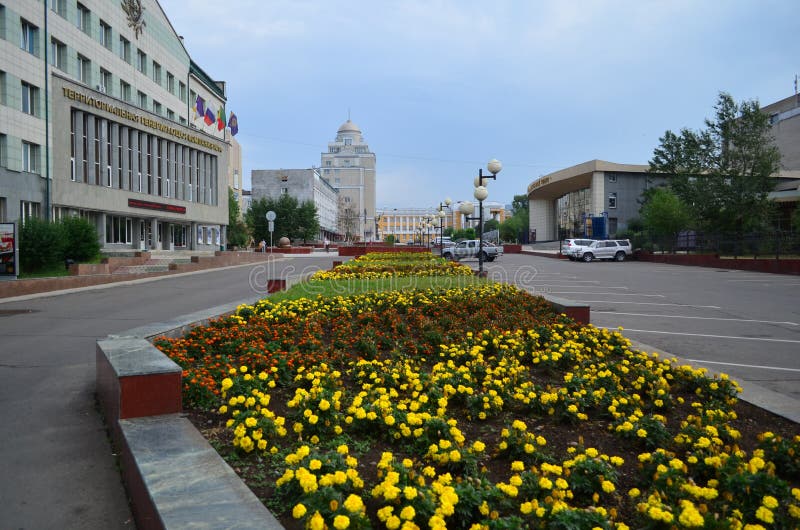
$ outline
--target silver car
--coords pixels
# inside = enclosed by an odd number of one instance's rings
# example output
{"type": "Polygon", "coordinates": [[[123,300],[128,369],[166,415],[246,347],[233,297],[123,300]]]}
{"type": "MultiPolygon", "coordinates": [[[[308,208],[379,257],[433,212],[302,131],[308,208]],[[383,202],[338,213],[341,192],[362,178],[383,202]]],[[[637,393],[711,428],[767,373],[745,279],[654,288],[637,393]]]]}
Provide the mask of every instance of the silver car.
{"type": "Polygon", "coordinates": [[[605,259],[617,261],[623,261],[632,254],[632,248],[629,240],[604,240],[600,241],[595,241],[590,245],[581,249],[576,255],[576,259],[580,259],[585,262],[590,262],[595,259],[605,259]]]}
{"type": "Polygon", "coordinates": [[[592,239],[567,239],[563,241],[561,248],[561,253],[566,256],[571,260],[575,260],[577,256],[581,254],[583,250],[596,241],[592,239]]]}

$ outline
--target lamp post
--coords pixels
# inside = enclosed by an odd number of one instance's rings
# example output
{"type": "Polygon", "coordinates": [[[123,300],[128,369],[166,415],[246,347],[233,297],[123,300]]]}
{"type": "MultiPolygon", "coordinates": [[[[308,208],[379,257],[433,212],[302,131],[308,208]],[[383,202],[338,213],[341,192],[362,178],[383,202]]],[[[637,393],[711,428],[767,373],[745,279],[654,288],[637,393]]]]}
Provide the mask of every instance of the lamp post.
{"type": "MultiPolygon", "coordinates": [[[[488,196],[488,190],[486,186],[488,179],[496,179],[496,175],[502,170],[502,163],[496,159],[492,159],[487,164],[487,169],[492,175],[483,175],[482,169],[479,169],[479,173],[474,182],[475,187],[474,192],[474,197],[479,201],[479,215],[477,219],[479,222],[478,231],[479,229],[479,245],[478,254],[479,266],[478,275],[483,277],[483,264],[485,252],[483,246],[483,208],[482,203],[488,196]]],[[[472,212],[472,203],[466,202],[461,205],[460,211],[465,214],[467,220],[475,220],[475,216],[469,216],[472,212]]]]}
{"type": "Polygon", "coordinates": [[[446,215],[444,211],[444,207],[450,209],[451,200],[449,197],[444,200],[444,203],[440,202],[438,213],[439,221],[440,245],[440,257],[443,257],[443,239],[444,219],[446,215]]]}

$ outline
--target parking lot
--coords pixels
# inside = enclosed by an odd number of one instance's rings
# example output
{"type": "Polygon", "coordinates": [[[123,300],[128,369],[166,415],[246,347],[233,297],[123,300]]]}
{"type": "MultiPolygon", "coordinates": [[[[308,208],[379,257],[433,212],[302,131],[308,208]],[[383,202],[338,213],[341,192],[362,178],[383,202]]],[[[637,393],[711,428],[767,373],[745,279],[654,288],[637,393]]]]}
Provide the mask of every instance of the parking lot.
{"type": "Polygon", "coordinates": [[[586,263],[525,255],[507,254],[494,263],[484,265],[492,278],[517,284],[533,293],[544,294],[591,305],[591,322],[598,327],[623,328],[626,337],[643,344],[643,349],[657,349],[717,372],[727,373],[744,385],[753,383],[800,403],[800,277],[710,268],[678,266],[631,261],[586,263]]]}

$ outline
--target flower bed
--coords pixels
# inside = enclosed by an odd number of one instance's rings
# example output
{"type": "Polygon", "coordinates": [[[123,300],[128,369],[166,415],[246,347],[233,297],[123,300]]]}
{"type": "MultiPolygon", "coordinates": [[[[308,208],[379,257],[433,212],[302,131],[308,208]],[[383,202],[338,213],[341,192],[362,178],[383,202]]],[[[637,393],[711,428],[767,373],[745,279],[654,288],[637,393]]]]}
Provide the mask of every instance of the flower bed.
{"type": "Polygon", "coordinates": [[[469,266],[461,265],[430,254],[408,253],[370,253],[336,266],[332,271],[319,271],[312,276],[311,281],[353,279],[369,279],[395,277],[426,276],[449,276],[470,275],[474,273],[469,266]]]}
{"type": "Polygon", "coordinates": [[[751,425],[736,398],[737,385],[726,377],[710,378],[706,372],[633,350],[621,333],[575,324],[554,313],[544,301],[507,285],[491,284],[460,289],[378,293],[366,295],[273,302],[267,299],[176,340],[160,340],[156,344],[184,367],[185,397],[203,431],[288,528],[692,528],[797,528],[800,521],[800,437],[795,424],[751,425]],[[770,427],[774,431],[755,437],[754,431],[770,427]]]}

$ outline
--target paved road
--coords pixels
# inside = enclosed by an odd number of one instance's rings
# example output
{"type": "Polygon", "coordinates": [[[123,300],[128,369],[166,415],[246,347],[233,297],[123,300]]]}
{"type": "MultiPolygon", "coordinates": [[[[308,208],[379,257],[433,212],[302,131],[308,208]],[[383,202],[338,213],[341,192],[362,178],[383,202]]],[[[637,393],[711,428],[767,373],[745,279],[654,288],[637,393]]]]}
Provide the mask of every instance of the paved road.
{"type": "Polygon", "coordinates": [[[796,400],[800,399],[800,277],[796,276],[639,262],[599,262],[587,263],[533,256],[509,254],[486,267],[491,277],[520,284],[530,291],[590,304],[592,324],[613,329],[622,325],[626,336],[715,371],[727,373],[738,380],[754,383],[796,400]]]}
{"type": "Polygon", "coordinates": [[[299,257],[278,261],[267,275],[252,265],[187,275],[174,276],[136,283],[10,302],[0,302],[0,404],[0,525],[1,529],[132,529],[134,525],[115,459],[95,403],[95,341],[113,333],[225,303],[259,298],[260,285],[266,277],[296,275],[309,268],[329,268],[334,255],[323,257],[299,257]]]}

